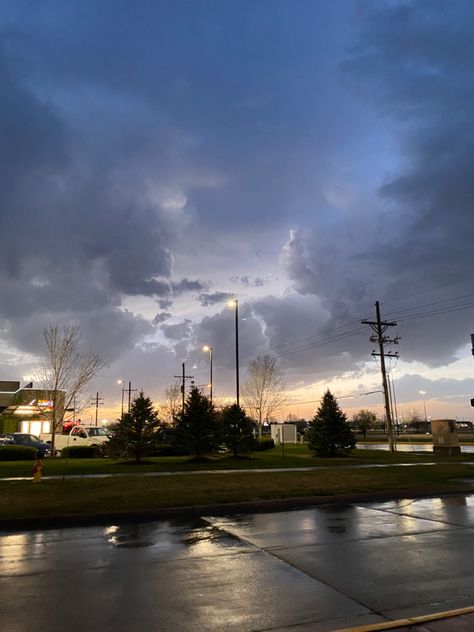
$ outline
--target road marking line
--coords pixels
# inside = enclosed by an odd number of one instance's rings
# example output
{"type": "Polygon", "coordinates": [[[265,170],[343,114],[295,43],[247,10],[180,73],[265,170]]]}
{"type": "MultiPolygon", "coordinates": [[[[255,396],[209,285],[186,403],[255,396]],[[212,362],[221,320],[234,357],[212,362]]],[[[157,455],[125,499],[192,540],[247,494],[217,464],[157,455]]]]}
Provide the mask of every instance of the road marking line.
{"type": "Polygon", "coordinates": [[[332,632],[369,632],[386,630],[399,628],[400,627],[416,625],[435,620],[458,616],[465,614],[474,613],[474,606],[446,611],[433,614],[425,615],[380,623],[360,626],[335,630],[332,632]]]}

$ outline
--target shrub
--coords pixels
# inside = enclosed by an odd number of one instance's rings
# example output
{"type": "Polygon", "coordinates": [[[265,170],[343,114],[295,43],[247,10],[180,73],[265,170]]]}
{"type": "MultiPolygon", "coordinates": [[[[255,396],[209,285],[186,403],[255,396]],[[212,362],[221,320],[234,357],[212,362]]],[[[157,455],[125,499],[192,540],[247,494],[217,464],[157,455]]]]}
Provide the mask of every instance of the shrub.
{"type": "Polygon", "coordinates": [[[37,458],[37,449],[33,447],[23,446],[18,446],[0,446],[0,461],[12,461],[29,460],[33,460],[37,458]]]}
{"type": "Polygon", "coordinates": [[[253,422],[246,414],[244,410],[237,404],[233,404],[224,408],[221,414],[222,431],[222,439],[227,449],[233,453],[234,457],[251,452],[254,443],[253,432],[253,422]]]}
{"type": "Polygon", "coordinates": [[[18,421],[17,417],[3,415],[0,421],[0,434],[13,433],[17,431],[18,421]]]}
{"type": "Polygon", "coordinates": [[[173,444],[163,443],[157,443],[154,448],[152,454],[154,456],[188,456],[191,452],[185,448],[173,444]]]}
{"type": "Polygon", "coordinates": [[[61,452],[61,456],[69,458],[93,458],[97,456],[98,451],[97,446],[78,445],[80,446],[70,446],[63,448],[61,452]]]}
{"type": "Polygon", "coordinates": [[[274,440],[271,438],[257,438],[259,439],[255,439],[253,447],[254,452],[255,451],[265,451],[274,448],[275,446],[274,440]]]}

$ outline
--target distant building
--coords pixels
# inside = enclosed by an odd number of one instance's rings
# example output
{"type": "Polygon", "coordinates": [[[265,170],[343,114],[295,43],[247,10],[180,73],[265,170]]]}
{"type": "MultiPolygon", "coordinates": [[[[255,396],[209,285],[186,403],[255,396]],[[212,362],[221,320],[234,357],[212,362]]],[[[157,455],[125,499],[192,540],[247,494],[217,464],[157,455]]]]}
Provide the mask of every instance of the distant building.
{"type": "MultiPolygon", "coordinates": [[[[51,399],[51,392],[47,390],[34,388],[32,381],[24,387],[20,387],[20,381],[0,381],[0,433],[15,432],[23,432],[36,435],[51,432],[51,415],[53,403],[51,399]]],[[[58,399],[60,409],[58,413],[62,418],[64,405],[65,393],[60,390],[58,399]]]]}

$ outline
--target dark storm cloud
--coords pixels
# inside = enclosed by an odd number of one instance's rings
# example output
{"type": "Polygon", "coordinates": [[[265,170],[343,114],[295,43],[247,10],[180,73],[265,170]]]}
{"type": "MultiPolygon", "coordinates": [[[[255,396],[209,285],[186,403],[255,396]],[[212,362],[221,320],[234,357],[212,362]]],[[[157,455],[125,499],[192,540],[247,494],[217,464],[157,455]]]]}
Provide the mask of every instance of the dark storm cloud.
{"type": "Polygon", "coordinates": [[[65,312],[60,315],[54,312],[45,312],[17,317],[13,324],[7,325],[9,343],[15,348],[28,353],[39,356],[43,355],[45,347],[42,331],[45,325],[56,321],[60,325],[72,322],[80,322],[82,338],[81,344],[84,351],[92,348],[100,354],[104,361],[108,364],[113,362],[145,336],[152,333],[153,329],[152,325],[144,319],[127,311],[110,306],[102,308],[92,309],[85,313],[73,311],[65,312]]]}
{"type": "MultiPolygon", "coordinates": [[[[470,271],[474,254],[474,225],[472,218],[474,187],[472,176],[474,168],[474,113],[470,105],[474,99],[474,40],[473,36],[474,6],[467,2],[374,3],[373,9],[362,13],[360,39],[344,69],[347,80],[379,112],[398,140],[400,155],[399,166],[386,178],[371,216],[358,216],[341,226],[294,232],[285,249],[284,262],[299,291],[319,295],[334,318],[355,318],[366,312],[370,318],[369,304],[381,299],[385,313],[468,293],[472,288],[470,271]]],[[[449,314],[443,319],[414,320],[403,325],[401,353],[404,360],[417,359],[432,365],[447,363],[454,359],[456,349],[467,342],[467,332],[472,328],[470,311],[449,314]]]]}
{"type": "Polygon", "coordinates": [[[233,283],[240,284],[246,287],[263,287],[266,282],[263,278],[259,276],[252,278],[247,275],[240,276],[236,276],[229,278],[233,283]]]}
{"type": "Polygon", "coordinates": [[[103,267],[111,289],[128,294],[151,294],[159,296],[169,294],[169,284],[153,278],[170,274],[170,255],[164,244],[165,229],[153,209],[144,202],[126,193],[116,166],[101,164],[85,166],[74,155],[77,149],[66,123],[52,107],[47,107],[5,69],[10,61],[3,56],[2,82],[8,96],[0,105],[0,119],[3,125],[1,156],[3,166],[0,184],[2,192],[2,233],[9,236],[0,252],[0,260],[5,276],[27,284],[34,274],[47,280],[59,266],[64,274],[68,269],[73,277],[74,267],[80,263],[83,276],[89,276],[93,285],[96,267],[103,267]]]}
{"type": "MultiPolygon", "coordinates": [[[[207,354],[202,351],[203,345],[213,346],[214,380],[214,391],[216,395],[232,393],[235,387],[235,313],[232,308],[224,308],[222,311],[208,317],[203,318],[201,322],[194,325],[192,339],[192,351],[187,355],[190,365],[197,367],[193,371],[198,383],[208,383],[209,360],[207,354]]],[[[239,342],[240,372],[242,383],[246,379],[248,363],[258,355],[265,352],[268,346],[267,340],[262,330],[262,323],[253,315],[250,305],[242,302],[239,306],[239,342]]]]}
{"type": "Polygon", "coordinates": [[[467,406],[471,397],[474,392],[474,378],[457,379],[444,378],[431,380],[417,374],[405,374],[395,381],[396,387],[397,400],[400,402],[419,402],[423,410],[422,394],[419,390],[424,391],[426,400],[434,399],[450,401],[456,399],[467,406]]]}
{"type": "Polygon", "coordinates": [[[166,325],[162,325],[161,328],[166,337],[172,340],[177,341],[190,338],[192,334],[193,328],[191,320],[185,319],[183,322],[175,324],[166,325]]]}
{"type": "Polygon", "coordinates": [[[203,307],[206,307],[218,304],[235,298],[235,295],[231,293],[217,291],[212,293],[203,293],[199,295],[198,299],[200,303],[203,307]]]}
{"type": "MultiPolygon", "coordinates": [[[[399,174],[389,180],[381,190],[383,199],[391,202],[394,214],[403,229],[385,246],[383,259],[378,261],[387,277],[393,279],[389,289],[393,295],[456,285],[455,291],[442,297],[460,295],[472,289],[470,274],[474,252],[474,225],[472,218],[474,187],[472,176],[474,168],[474,113],[469,104],[474,101],[474,77],[471,68],[474,60],[474,6],[468,2],[422,2],[372,13],[363,32],[364,44],[350,66],[364,85],[370,86],[373,97],[402,133],[402,164],[399,174]]],[[[457,347],[466,342],[466,335],[470,328],[471,313],[450,314],[445,321],[434,322],[429,333],[425,323],[414,326],[419,342],[414,344],[413,353],[421,353],[431,362],[435,361],[432,345],[436,339],[436,353],[449,361],[457,347]]]]}
{"type": "Polygon", "coordinates": [[[120,177],[117,164],[107,164],[91,155],[86,158],[75,133],[60,111],[49,102],[44,102],[27,86],[23,76],[19,77],[14,56],[3,49],[0,53],[0,81],[2,85],[2,98],[0,102],[0,130],[2,141],[0,152],[1,230],[3,238],[0,253],[0,314],[5,320],[10,342],[25,351],[36,352],[41,348],[41,327],[44,322],[67,318],[79,321],[85,332],[107,357],[115,357],[128,344],[133,344],[151,329],[141,318],[118,309],[123,295],[152,295],[171,302],[170,282],[155,277],[169,277],[172,259],[164,243],[166,225],[146,201],[130,194],[130,179],[120,177]],[[120,335],[115,341],[107,335],[97,337],[97,333],[113,326],[120,335]],[[94,327],[88,328],[92,317],[95,321],[94,327]]]}
{"type": "MultiPolygon", "coordinates": [[[[168,185],[185,184],[185,193],[199,220],[199,230],[246,235],[249,224],[269,232],[269,220],[289,221],[295,209],[310,213],[316,199],[322,203],[320,175],[327,170],[323,154],[335,146],[335,128],[348,145],[356,129],[346,114],[346,101],[335,95],[333,61],[351,13],[333,3],[300,2],[297,13],[290,3],[280,2],[276,10],[272,2],[223,3],[213,0],[203,5],[179,1],[172,3],[146,3],[139,15],[128,1],[84,1],[79,4],[48,2],[47,8],[18,2],[18,20],[3,29],[9,45],[16,50],[22,69],[33,64],[36,72],[72,97],[99,94],[108,102],[121,100],[123,110],[130,99],[130,115],[138,126],[143,118],[147,121],[149,138],[159,140],[161,161],[156,179],[166,171],[168,185]],[[180,142],[186,146],[187,159],[177,149],[180,142]],[[162,138],[165,129],[172,136],[171,143],[162,138]],[[150,118],[137,105],[147,104],[150,118]],[[224,195],[217,195],[220,187],[226,188],[224,195]],[[253,107],[235,107],[242,103],[253,107]]],[[[102,121],[112,139],[115,131],[127,139],[128,123],[113,130],[114,116],[105,102],[106,120],[102,121]]],[[[133,154],[143,142],[131,135],[128,143],[114,142],[112,160],[127,147],[133,154]]]]}
{"type": "MultiPolygon", "coordinates": [[[[1,2],[0,27],[4,45],[0,78],[5,98],[0,100],[1,224],[3,238],[0,253],[0,309],[10,341],[23,350],[37,349],[34,325],[56,317],[78,319],[92,340],[114,358],[127,344],[133,349],[160,324],[170,349],[163,357],[170,363],[188,362],[191,347],[195,363],[207,367],[201,344],[213,344],[217,363],[232,367],[233,316],[230,311],[170,326],[159,313],[152,324],[122,306],[144,305],[147,298],[171,315],[174,299],[193,292],[202,307],[211,307],[235,296],[196,279],[209,277],[209,270],[243,288],[261,288],[266,280],[269,251],[274,257],[289,228],[294,229],[284,249],[283,262],[299,296],[266,297],[241,310],[242,359],[311,334],[329,340],[333,329],[372,315],[374,300],[381,299],[384,310],[408,306],[388,302],[402,296],[421,303],[420,292],[467,278],[466,266],[472,258],[472,183],[472,114],[471,39],[472,9],[467,4],[422,2],[400,7],[390,1],[359,13],[360,38],[344,68],[345,88],[339,85],[341,52],[355,36],[347,3],[300,1],[296,12],[292,3],[267,1],[234,3],[144,2],[139,12],[126,0],[33,3],[1,2]],[[391,169],[376,201],[367,192],[385,168],[376,138],[381,126],[400,141],[400,166],[391,169]],[[365,193],[352,197],[346,180],[365,193]]],[[[352,369],[371,354],[368,332],[355,342],[340,340],[279,358],[287,369],[306,371],[312,364],[316,375],[352,369]]],[[[447,333],[432,325],[403,324],[402,355],[435,363],[450,359],[466,328],[463,313],[452,316],[447,333]]],[[[134,370],[158,360],[157,352],[134,353],[134,370]]]]}
{"type": "Polygon", "coordinates": [[[161,312],[157,314],[156,315],[152,320],[153,325],[157,326],[163,323],[173,315],[169,312],[161,312]]]}
{"type": "Polygon", "coordinates": [[[173,282],[171,285],[174,295],[179,295],[187,292],[198,291],[202,291],[206,289],[207,285],[198,280],[190,280],[186,278],[182,278],[179,282],[173,282]]]}
{"type": "Polygon", "coordinates": [[[264,323],[263,332],[266,338],[268,353],[277,359],[280,366],[287,371],[290,377],[297,380],[304,376],[306,382],[320,380],[329,374],[334,376],[349,372],[361,358],[366,359],[369,350],[367,340],[362,327],[358,326],[340,328],[323,306],[322,302],[313,296],[294,293],[281,298],[267,296],[252,303],[252,310],[264,323]]]}

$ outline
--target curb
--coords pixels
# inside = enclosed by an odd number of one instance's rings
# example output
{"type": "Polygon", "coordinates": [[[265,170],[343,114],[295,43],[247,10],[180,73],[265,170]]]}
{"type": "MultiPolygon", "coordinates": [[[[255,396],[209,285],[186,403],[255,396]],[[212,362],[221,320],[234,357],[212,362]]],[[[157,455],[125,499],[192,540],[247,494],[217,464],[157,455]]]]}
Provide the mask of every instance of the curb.
{"type": "Polygon", "coordinates": [[[402,619],[380,623],[334,630],[334,632],[373,632],[412,626],[453,617],[474,613],[474,606],[441,612],[428,615],[424,615],[402,619]]]}
{"type": "Polygon", "coordinates": [[[101,514],[84,514],[80,515],[68,514],[56,517],[50,516],[9,519],[0,519],[0,531],[9,532],[42,529],[53,529],[71,527],[96,526],[113,523],[132,523],[171,519],[183,520],[195,518],[199,518],[204,515],[222,516],[243,513],[264,513],[282,510],[300,509],[315,506],[352,503],[428,498],[450,496],[472,493],[464,487],[446,492],[426,492],[426,490],[399,490],[391,492],[374,492],[359,494],[348,494],[333,496],[295,497],[282,499],[260,500],[207,505],[158,508],[160,509],[117,512],[112,512],[101,514]]]}

